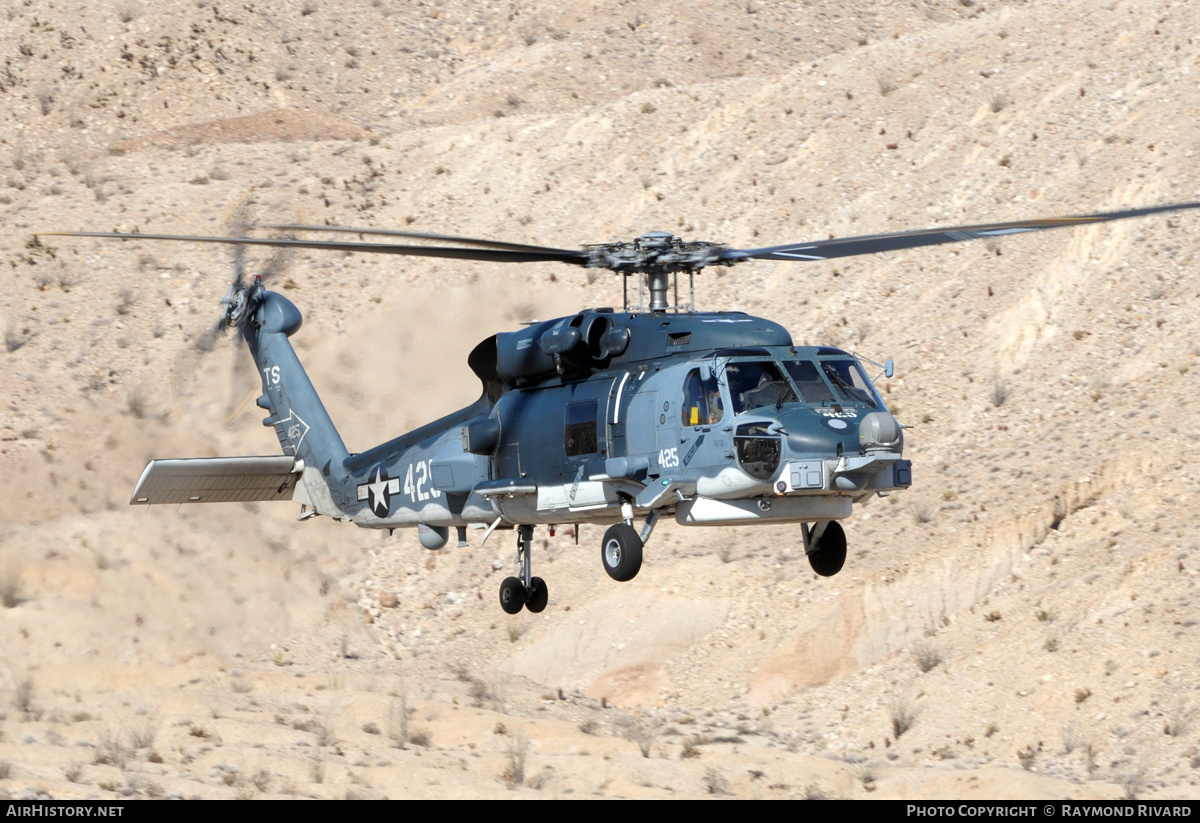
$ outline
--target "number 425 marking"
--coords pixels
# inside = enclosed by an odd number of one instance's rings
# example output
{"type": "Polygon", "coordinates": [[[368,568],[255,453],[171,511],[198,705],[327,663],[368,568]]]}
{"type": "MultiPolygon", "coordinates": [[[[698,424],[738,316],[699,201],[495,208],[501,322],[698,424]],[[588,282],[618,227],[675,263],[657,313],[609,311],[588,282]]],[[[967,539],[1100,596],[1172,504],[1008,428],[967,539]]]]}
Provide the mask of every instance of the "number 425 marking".
{"type": "Polygon", "coordinates": [[[430,461],[417,461],[409,464],[404,482],[403,491],[414,502],[424,501],[440,496],[440,491],[430,485],[430,461]],[[428,491],[425,486],[429,486],[428,491]]]}

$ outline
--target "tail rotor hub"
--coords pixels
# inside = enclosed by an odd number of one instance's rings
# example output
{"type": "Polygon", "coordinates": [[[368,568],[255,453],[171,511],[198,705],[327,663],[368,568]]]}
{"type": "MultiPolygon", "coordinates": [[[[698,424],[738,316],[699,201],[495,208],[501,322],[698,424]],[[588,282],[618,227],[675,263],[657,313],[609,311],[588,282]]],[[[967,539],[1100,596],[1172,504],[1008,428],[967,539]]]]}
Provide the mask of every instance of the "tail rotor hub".
{"type": "Polygon", "coordinates": [[[232,327],[237,327],[241,325],[245,318],[248,301],[247,295],[248,289],[235,290],[232,285],[226,296],[222,298],[220,302],[225,308],[225,316],[227,324],[232,327]]]}

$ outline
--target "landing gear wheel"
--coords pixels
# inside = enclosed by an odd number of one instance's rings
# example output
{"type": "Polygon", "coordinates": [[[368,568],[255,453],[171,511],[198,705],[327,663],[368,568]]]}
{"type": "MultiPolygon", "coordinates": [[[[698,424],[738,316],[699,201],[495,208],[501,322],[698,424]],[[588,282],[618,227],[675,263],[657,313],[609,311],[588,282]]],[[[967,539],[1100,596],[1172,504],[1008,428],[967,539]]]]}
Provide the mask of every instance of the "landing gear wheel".
{"type": "Polygon", "coordinates": [[[525,608],[532,613],[539,613],[544,610],[548,602],[548,589],[546,584],[542,578],[538,577],[533,577],[529,588],[526,593],[525,608]]]}
{"type": "Polygon", "coordinates": [[[522,582],[517,577],[507,577],[500,586],[500,603],[504,611],[509,614],[518,614],[526,602],[526,591],[522,582]]]}
{"type": "Polygon", "coordinates": [[[633,579],[639,572],[642,562],[642,542],[638,533],[631,525],[620,523],[611,527],[606,531],[602,541],[602,562],[608,575],[615,580],[623,582],[633,579]]]}
{"type": "Polygon", "coordinates": [[[809,563],[816,574],[828,577],[837,574],[843,567],[847,554],[847,544],[844,530],[837,521],[829,521],[821,536],[816,542],[815,550],[807,555],[809,563]]]}

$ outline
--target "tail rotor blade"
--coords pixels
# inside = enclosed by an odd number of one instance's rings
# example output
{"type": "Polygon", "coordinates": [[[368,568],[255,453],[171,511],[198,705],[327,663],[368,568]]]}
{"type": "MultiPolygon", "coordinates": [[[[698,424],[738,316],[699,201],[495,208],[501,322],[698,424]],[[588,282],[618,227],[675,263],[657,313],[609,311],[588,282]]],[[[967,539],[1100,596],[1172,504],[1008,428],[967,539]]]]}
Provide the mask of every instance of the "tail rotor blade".
{"type": "Polygon", "coordinates": [[[289,248],[276,248],[263,265],[259,275],[264,283],[266,283],[284,273],[290,265],[294,256],[294,250],[289,248]]]}
{"type": "Polygon", "coordinates": [[[233,255],[234,277],[232,284],[233,291],[240,291],[245,286],[245,249],[241,246],[235,246],[233,250],[233,255]]]}
{"type": "Polygon", "coordinates": [[[223,314],[221,318],[196,338],[195,345],[198,350],[202,352],[208,352],[212,350],[218,341],[224,334],[228,327],[227,315],[223,314]]]}

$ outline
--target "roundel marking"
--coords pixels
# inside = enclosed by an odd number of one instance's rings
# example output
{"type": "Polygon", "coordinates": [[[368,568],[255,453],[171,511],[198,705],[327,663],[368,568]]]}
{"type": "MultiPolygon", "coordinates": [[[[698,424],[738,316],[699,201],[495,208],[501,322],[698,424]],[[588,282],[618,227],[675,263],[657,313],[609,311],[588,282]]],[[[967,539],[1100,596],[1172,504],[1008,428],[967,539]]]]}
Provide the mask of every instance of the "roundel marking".
{"type": "Polygon", "coordinates": [[[367,501],[374,514],[380,518],[386,518],[390,513],[391,496],[399,492],[399,478],[389,478],[386,469],[383,464],[378,464],[368,476],[368,482],[357,485],[357,499],[361,501],[367,501]]]}

